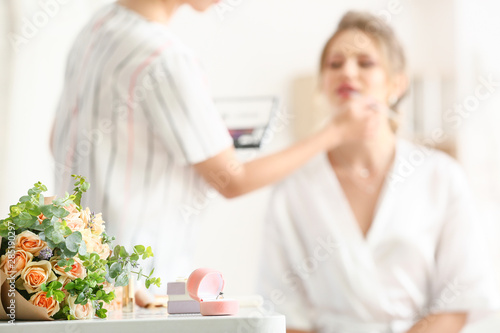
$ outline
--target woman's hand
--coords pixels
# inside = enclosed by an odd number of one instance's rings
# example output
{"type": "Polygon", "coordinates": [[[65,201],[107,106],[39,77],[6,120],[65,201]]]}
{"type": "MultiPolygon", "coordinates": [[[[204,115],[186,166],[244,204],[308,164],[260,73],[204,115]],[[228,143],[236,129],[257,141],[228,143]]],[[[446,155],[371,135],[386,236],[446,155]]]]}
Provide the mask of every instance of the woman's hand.
{"type": "Polygon", "coordinates": [[[377,133],[381,119],[381,114],[378,110],[382,108],[379,105],[373,98],[359,95],[359,97],[352,97],[341,105],[332,120],[327,126],[328,130],[338,133],[332,136],[332,148],[335,148],[336,146],[352,142],[372,139],[377,133]]]}
{"type": "Polygon", "coordinates": [[[407,333],[459,333],[464,327],[466,323],[467,319],[467,313],[460,313],[446,313],[430,315],[424,318],[415,324],[407,333]]]}

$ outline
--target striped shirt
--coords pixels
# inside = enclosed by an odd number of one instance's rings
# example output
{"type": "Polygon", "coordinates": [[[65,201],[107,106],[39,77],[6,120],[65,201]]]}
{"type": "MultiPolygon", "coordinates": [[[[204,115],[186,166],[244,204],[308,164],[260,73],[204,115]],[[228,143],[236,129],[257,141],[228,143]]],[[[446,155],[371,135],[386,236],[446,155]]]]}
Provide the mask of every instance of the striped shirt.
{"type": "Polygon", "coordinates": [[[148,21],[134,12],[114,3],[100,10],[78,36],[68,58],[64,89],[57,112],[53,149],[56,162],[57,193],[71,192],[72,186],[70,174],[79,174],[87,177],[92,186],[82,203],[97,212],[102,212],[109,234],[116,237],[119,244],[129,246],[137,244],[151,245],[155,254],[154,263],[156,275],[167,281],[179,276],[188,274],[192,268],[191,260],[199,215],[215,192],[194,170],[192,165],[214,156],[232,145],[232,140],[213,103],[197,60],[166,26],[148,21]]]}

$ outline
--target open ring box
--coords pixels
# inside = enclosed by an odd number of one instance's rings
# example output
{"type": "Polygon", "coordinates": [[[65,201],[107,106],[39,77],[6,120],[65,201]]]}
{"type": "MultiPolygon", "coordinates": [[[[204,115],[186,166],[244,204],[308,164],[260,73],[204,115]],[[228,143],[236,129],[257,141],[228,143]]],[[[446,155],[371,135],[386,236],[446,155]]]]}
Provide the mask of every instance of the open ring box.
{"type": "Polygon", "coordinates": [[[205,316],[234,315],[238,313],[239,309],[239,304],[237,300],[227,299],[221,299],[220,296],[224,287],[224,280],[222,274],[216,270],[205,268],[200,268],[191,273],[187,281],[187,289],[191,298],[201,303],[200,304],[200,313],[205,316]]]}

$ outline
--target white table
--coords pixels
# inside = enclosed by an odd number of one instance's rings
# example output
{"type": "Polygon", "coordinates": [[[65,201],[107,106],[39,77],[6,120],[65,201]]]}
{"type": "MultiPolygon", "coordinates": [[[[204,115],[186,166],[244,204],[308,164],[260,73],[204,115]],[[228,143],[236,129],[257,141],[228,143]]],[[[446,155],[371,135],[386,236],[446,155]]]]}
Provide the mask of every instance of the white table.
{"type": "Polygon", "coordinates": [[[52,333],[148,333],[162,332],[183,333],[286,333],[285,316],[278,314],[269,314],[255,308],[242,308],[237,316],[204,317],[200,315],[169,315],[164,308],[152,310],[140,309],[133,313],[111,312],[106,320],[97,319],[80,321],[21,322],[17,321],[14,325],[4,322],[0,322],[0,333],[31,333],[35,332],[52,333]]]}

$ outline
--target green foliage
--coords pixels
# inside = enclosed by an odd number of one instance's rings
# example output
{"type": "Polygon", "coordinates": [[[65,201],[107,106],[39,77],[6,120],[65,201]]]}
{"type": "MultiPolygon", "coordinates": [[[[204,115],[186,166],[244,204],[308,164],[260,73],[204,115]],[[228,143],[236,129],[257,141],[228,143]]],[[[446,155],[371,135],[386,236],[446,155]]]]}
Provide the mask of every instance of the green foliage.
{"type": "Polygon", "coordinates": [[[86,181],[84,177],[76,175],[72,175],[73,179],[74,177],[76,181],[74,184],[75,188],[74,189],[75,195],[75,199],[73,199],[74,203],[78,206],[80,206],[83,193],[87,191],[90,187],[90,184],[86,181]]]}
{"type": "Polygon", "coordinates": [[[136,274],[139,281],[142,277],[146,277],[145,284],[148,289],[152,285],[160,286],[161,282],[160,278],[156,278],[152,276],[154,269],[147,275],[143,274],[141,269],[138,271],[132,271],[132,268],[140,268],[139,260],[144,260],[154,256],[151,247],[146,247],[142,245],[138,245],[134,246],[132,254],[129,254],[123,246],[116,245],[113,251],[113,255],[108,258],[108,281],[114,283],[115,286],[123,286],[128,284],[131,274],[136,274]]]}
{"type": "Polygon", "coordinates": [[[47,285],[46,284],[42,284],[41,289],[47,293],[45,297],[49,298],[51,297],[55,299],[56,301],[61,302],[64,300],[65,296],[64,292],[61,290],[62,286],[63,285],[59,282],[57,281],[53,281],[47,285]]]}
{"type": "MultiPolygon", "coordinates": [[[[139,262],[154,256],[150,246],[136,245],[130,254],[125,247],[117,245],[108,259],[101,259],[97,253],[88,253],[82,233],[78,231],[72,232],[66,223],[65,218],[70,214],[66,207],[73,205],[78,211],[82,211],[81,203],[82,195],[90,188],[90,184],[81,176],[73,175],[75,187],[72,194],[66,193],[64,197],[54,200],[51,204],[45,205],[43,193],[47,191],[46,186],[39,182],[29,189],[27,195],[22,196],[17,204],[10,206],[8,217],[0,221],[0,237],[8,237],[9,232],[15,231],[15,235],[27,230],[38,234],[47,244],[57,261],[57,265],[66,272],[70,272],[75,264],[78,257],[87,272],[86,276],[72,281],[63,286],[58,280],[42,285],[42,290],[59,302],[63,302],[66,296],[64,291],[76,298],[75,303],[84,305],[91,301],[96,308],[96,315],[100,318],[105,318],[107,312],[103,307],[103,303],[109,303],[116,297],[113,291],[108,292],[104,291],[104,283],[110,283],[116,286],[126,286],[129,282],[132,274],[137,274],[138,279],[146,277],[145,283],[148,288],[152,285],[160,286],[160,279],[152,276],[154,270],[148,275],[143,274],[139,262]],[[139,267],[139,272],[131,270],[139,267]]],[[[53,318],[57,319],[76,319],[70,313],[69,307],[65,304],[53,318]]],[[[101,243],[111,245],[114,238],[102,232],[101,243]]],[[[30,295],[24,291],[20,291],[23,296],[28,299],[30,295]]],[[[0,255],[5,253],[6,249],[3,245],[0,251],[0,255]]],[[[35,256],[34,261],[41,260],[35,256]]]]}

